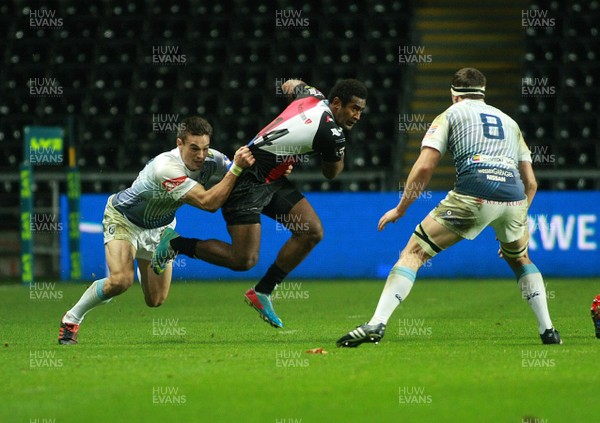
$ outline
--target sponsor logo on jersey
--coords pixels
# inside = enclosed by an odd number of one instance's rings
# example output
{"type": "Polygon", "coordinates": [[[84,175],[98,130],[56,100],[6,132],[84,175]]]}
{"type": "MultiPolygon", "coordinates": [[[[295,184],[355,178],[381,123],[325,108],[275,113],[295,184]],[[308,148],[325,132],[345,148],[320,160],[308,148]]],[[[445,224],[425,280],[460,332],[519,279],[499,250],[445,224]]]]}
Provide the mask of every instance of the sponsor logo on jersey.
{"type": "Polygon", "coordinates": [[[163,187],[165,188],[167,192],[169,192],[176,188],[183,183],[184,183],[187,178],[187,176],[182,176],[180,177],[166,180],[162,182],[163,187]]]}
{"type": "Polygon", "coordinates": [[[343,157],[345,148],[346,147],[342,147],[337,150],[336,151],[336,156],[339,157],[343,157]]]}
{"type": "Polygon", "coordinates": [[[425,137],[426,137],[430,136],[434,134],[438,126],[439,125],[431,125],[427,131],[425,135],[425,137]]]}

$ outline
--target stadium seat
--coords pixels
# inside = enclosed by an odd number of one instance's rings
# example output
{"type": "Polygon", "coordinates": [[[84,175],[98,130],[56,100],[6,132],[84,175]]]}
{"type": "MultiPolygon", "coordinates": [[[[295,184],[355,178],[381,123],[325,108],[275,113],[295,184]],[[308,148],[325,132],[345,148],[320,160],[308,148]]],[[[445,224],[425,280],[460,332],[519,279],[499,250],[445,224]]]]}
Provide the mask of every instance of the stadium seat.
{"type": "MultiPolygon", "coordinates": [[[[59,34],[61,39],[65,40],[74,41],[81,39],[89,39],[95,41],[104,36],[101,26],[101,19],[96,16],[89,16],[86,15],[82,16],[77,16],[77,19],[71,19],[65,18],[63,27],[59,34]]],[[[70,43],[65,43],[64,47],[68,47],[70,43]]],[[[61,51],[63,46],[61,46],[61,51]]]]}
{"type": "Polygon", "coordinates": [[[167,0],[158,0],[150,7],[146,6],[146,8],[150,9],[151,13],[156,16],[175,17],[185,17],[189,15],[190,11],[190,2],[174,2],[167,0]]]}
{"type": "Polygon", "coordinates": [[[91,86],[96,89],[103,89],[107,90],[116,89],[116,90],[123,89],[129,89],[132,87],[134,79],[133,71],[131,67],[126,65],[109,65],[105,66],[99,67],[92,72],[88,72],[92,77],[91,86]]]}
{"type": "Polygon", "coordinates": [[[145,32],[146,20],[138,16],[129,16],[125,17],[114,17],[109,20],[104,21],[104,24],[102,28],[103,33],[108,31],[112,34],[111,39],[131,42],[135,40],[143,39],[145,32]]]}
{"type": "Polygon", "coordinates": [[[224,41],[232,30],[233,26],[230,20],[223,17],[209,16],[205,17],[202,16],[194,19],[194,25],[190,25],[188,28],[187,40],[203,40],[203,44],[211,40],[215,41],[218,40],[224,41]]]}
{"type": "Polygon", "coordinates": [[[121,116],[129,112],[128,100],[129,98],[128,93],[124,91],[108,91],[104,89],[92,91],[87,97],[85,104],[84,110],[80,111],[87,116],[113,117],[121,116]]]}
{"type": "Polygon", "coordinates": [[[95,54],[96,42],[92,40],[80,39],[72,40],[66,45],[55,51],[51,58],[51,65],[61,65],[59,66],[68,65],[80,64],[90,69],[95,58],[95,54]]]}
{"type": "Polygon", "coordinates": [[[146,38],[158,43],[162,41],[163,45],[166,41],[181,40],[186,40],[188,21],[182,17],[166,17],[162,16],[160,17],[154,17],[150,19],[146,26],[146,38]]]}

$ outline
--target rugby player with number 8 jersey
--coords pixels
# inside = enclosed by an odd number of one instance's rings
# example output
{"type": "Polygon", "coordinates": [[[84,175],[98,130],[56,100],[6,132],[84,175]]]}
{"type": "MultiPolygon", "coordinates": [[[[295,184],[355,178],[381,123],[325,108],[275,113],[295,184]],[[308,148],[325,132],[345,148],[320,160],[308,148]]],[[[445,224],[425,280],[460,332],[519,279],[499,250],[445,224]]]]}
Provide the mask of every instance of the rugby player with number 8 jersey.
{"type": "MultiPolygon", "coordinates": [[[[452,106],[434,119],[422,142],[421,153],[409,173],[402,198],[397,206],[384,214],[379,220],[378,229],[383,230],[388,223],[394,223],[404,216],[408,208],[426,187],[440,159],[448,150],[452,153],[456,172],[455,186],[433,211],[418,225],[389,274],[378,304],[371,320],[357,327],[336,341],[338,347],[356,347],[364,342],[377,343],[383,338],[388,320],[399,304],[405,301],[414,284],[418,269],[435,255],[464,239],[473,240],[488,226],[492,227],[500,244],[499,256],[504,258],[514,273],[523,298],[529,303],[538,321],[538,331],[543,344],[562,344],[560,335],[554,328],[549,314],[543,277],[528,255],[528,231],[527,212],[538,189],[532,167],[530,152],[515,121],[498,109],[484,102],[486,78],[478,69],[464,67],[454,74],[451,85],[452,106]]],[[[477,266],[465,258],[466,265],[477,266]]]]}
{"type": "Polygon", "coordinates": [[[346,79],[337,83],[326,98],[319,90],[299,80],[288,80],[282,85],[282,89],[292,101],[287,108],[248,143],[248,147],[256,159],[256,163],[242,175],[222,209],[232,243],[213,239],[207,240],[181,237],[170,228],[166,229],[152,258],[152,268],[157,274],[161,273],[169,261],[179,253],[238,271],[248,270],[254,266],[258,259],[261,236],[260,214],[268,216],[288,228],[293,233],[280,250],[274,262],[260,281],[245,293],[245,301],[258,312],[260,317],[275,328],[283,327],[283,323],[273,308],[271,294],[291,271],[298,266],[323,237],[323,229],[319,218],[307,199],[285,176],[285,170],[292,164],[311,154],[320,156],[322,174],[329,179],[334,179],[344,168],[345,131],[350,131],[359,120],[366,106],[367,88],[362,82],[354,79],[346,79]]]}

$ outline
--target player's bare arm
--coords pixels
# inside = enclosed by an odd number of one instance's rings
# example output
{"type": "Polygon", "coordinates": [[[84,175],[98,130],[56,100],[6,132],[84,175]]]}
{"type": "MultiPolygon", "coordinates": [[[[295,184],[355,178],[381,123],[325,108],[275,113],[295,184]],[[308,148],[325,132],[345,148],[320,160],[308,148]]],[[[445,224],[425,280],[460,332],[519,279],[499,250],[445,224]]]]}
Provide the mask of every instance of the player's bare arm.
{"type": "Polygon", "coordinates": [[[236,151],[233,162],[233,165],[221,181],[207,191],[201,184],[198,184],[187,193],[186,193],[182,199],[185,203],[210,212],[214,212],[222,206],[229,196],[242,169],[246,169],[254,164],[255,160],[247,146],[244,146],[236,151]]]}
{"type": "Polygon", "coordinates": [[[417,160],[409,173],[403,195],[398,205],[384,214],[380,219],[378,225],[378,230],[382,231],[389,222],[394,223],[403,216],[408,208],[423,191],[430,181],[433,174],[434,170],[439,162],[441,155],[438,150],[428,147],[424,147],[421,152],[417,160]]]}
{"type": "Polygon", "coordinates": [[[531,163],[527,161],[519,161],[519,172],[524,185],[525,193],[527,197],[529,207],[531,206],[532,202],[537,190],[537,184],[531,163]]]}
{"type": "Polygon", "coordinates": [[[344,166],[344,162],[343,158],[336,162],[330,162],[322,161],[322,172],[324,176],[328,179],[333,179],[342,172],[344,166]]]}

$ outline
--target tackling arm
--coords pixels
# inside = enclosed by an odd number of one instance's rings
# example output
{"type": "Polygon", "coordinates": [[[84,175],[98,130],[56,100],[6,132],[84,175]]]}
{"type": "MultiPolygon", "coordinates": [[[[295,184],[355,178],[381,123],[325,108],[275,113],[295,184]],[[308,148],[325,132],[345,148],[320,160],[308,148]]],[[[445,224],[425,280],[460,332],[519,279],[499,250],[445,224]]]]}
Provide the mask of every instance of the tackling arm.
{"type": "Polygon", "coordinates": [[[244,146],[237,151],[234,157],[234,163],[221,181],[207,191],[201,184],[197,184],[181,198],[182,201],[193,206],[210,212],[214,212],[222,206],[229,196],[242,170],[253,165],[255,160],[248,148],[244,146]]]}

